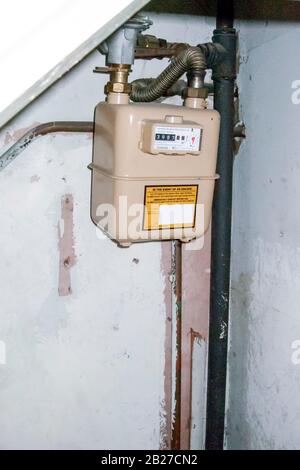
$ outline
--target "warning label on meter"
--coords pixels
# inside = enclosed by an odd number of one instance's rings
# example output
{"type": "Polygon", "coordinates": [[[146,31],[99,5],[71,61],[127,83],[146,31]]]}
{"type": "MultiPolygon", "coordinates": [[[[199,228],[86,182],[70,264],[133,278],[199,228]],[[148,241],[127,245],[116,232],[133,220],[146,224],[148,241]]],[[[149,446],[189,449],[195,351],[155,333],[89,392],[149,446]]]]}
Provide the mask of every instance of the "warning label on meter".
{"type": "Polygon", "coordinates": [[[198,185],[169,185],[165,186],[149,186],[145,187],[144,206],[144,230],[150,230],[172,228],[193,228],[195,224],[196,207],[198,190],[198,185]]]}

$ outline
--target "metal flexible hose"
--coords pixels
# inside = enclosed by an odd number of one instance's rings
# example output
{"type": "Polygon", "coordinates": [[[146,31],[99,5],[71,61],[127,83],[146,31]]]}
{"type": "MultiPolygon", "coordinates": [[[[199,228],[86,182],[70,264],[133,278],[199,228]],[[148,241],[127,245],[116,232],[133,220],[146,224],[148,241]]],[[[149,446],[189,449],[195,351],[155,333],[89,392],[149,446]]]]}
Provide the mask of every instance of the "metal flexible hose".
{"type": "Polygon", "coordinates": [[[145,82],[142,86],[137,82],[132,82],[132,89],[130,97],[132,101],[139,102],[151,102],[163,96],[172,85],[186,72],[190,70],[200,71],[205,71],[206,67],[206,60],[205,55],[199,47],[189,47],[172,60],[170,64],[158,77],[154,79],[145,87],[145,82]]]}

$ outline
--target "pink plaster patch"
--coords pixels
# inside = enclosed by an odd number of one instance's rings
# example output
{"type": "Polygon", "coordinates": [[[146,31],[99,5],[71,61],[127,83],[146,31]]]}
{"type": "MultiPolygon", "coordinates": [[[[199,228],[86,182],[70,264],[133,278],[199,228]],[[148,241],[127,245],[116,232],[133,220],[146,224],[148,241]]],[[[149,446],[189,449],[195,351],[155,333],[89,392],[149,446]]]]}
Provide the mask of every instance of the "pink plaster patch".
{"type": "Polygon", "coordinates": [[[189,251],[188,246],[184,246],[183,253],[183,265],[182,284],[183,296],[182,301],[183,305],[182,346],[182,361],[181,394],[182,398],[181,417],[181,449],[185,450],[190,448],[191,421],[191,377],[193,350],[195,338],[200,339],[205,342],[208,336],[209,316],[210,271],[211,234],[209,229],[205,235],[203,249],[189,251]]]}
{"type": "Polygon", "coordinates": [[[161,267],[165,280],[165,287],[164,291],[166,314],[165,354],[164,386],[164,399],[161,419],[160,436],[160,450],[167,450],[171,448],[172,409],[172,330],[172,286],[170,281],[172,256],[171,242],[162,242],[162,254],[161,267]]]}
{"type": "Polygon", "coordinates": [[[41,123],[35,122],[30,125],[30,126],[18,129],[10,133],[11,132],[6,132],[4,141],[4,145],[8,145],[9,143],[13,143],[20,139],[21,138],[31,129],[35,127],[41,123]]]}
{"type": "Polygon", "coordinates": [[[61,221],[58,225],[59,247],[59,282],[58,291],[60,296],[66,296],[72,294],[71,283],[71,275],[70,270],[76,261],[74,246],[73,223],[73,196],[70,194],[65,194],[61,200],[61,221]]]}

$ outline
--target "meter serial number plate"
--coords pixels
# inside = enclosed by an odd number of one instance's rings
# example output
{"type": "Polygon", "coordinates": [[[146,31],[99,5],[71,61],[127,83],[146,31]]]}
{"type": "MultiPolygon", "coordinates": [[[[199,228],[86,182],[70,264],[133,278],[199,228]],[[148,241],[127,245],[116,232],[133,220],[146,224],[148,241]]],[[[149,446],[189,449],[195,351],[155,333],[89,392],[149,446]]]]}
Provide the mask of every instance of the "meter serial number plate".
{"type": "Polygon", "coordinates": [[[154,139],[154,148],[158,150],[172,150],[184,152],[199,151],[200,149],[201,141],[202,129],[198,128],[188,127],[184,128],[182,127],[178,127],[156,126],[154,132],[155,130],[154,139]]]}

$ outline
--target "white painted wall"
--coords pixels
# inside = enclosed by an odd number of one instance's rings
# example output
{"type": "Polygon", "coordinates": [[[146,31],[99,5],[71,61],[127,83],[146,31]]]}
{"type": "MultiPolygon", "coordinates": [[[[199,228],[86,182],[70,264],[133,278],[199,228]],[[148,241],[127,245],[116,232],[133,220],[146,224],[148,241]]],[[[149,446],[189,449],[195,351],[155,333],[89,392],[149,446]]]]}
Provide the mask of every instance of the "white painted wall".
{"type": "Polygon", "coordinates": [[[95,228],[89,218],[89,195],[90,175],[86,168],[90,159],[91,141],[85,137],[65,137],[47,138],[37,143],[0,176],[2,193],[1,230],[2,261],[1,278],[1,339],[6,344],[6,363],[0,366],[0,415],[1,429],[0,448],[5,449],[15,448],[54,449],[140,448],[158,448],[160,436],[160,407],[163,395],[164,337],[165,313],[163,291],[165,281],[160,270],[160,244],[137,245],[127,250],[120,249],[108,239],[98,239],[95,228]],[[60,198],[70,192],[74,198],[74,231],[76,264],[71,270],[72,296],[58,297],[58,224],[60,220],[60,198]]]}
{"type": "MultiPolygon", "coordinates": [[[[138,244],[128,249],[119,249],[110,240],[97,238],[96,230],[89,217],[90,174],[86,167],[91,160],[91,141],[87,136],[53,135],[37,140],[0,174],[1,196],[0,212],[1,228],[0,234],[1,254],[0,284],[1,288],[0,319],[0,448],[86,449],[121,448],[159,449],[160,443],[160,428],[164,424],[161,416],[164,397],[164,351],[166,311],[164,291],[167,280],[162,272],[161,243],[138,244]],[[68,193],[74,196],[74,228],[76,263],[71,270],[72,295],[65,297],[57,296],[59,259],[57,226],[60,220],[61,197],[68,193]]],[[[1,133],[0,140],[2,146],[34,123],[55,120],[92,120],[95,103],[103,99],[103,88],[106,78],[92,73],[94,66],[104,64],[104,59],[97,53],[93,53],[21,114],[1,133]]],[[[214,20],[151,14],[155,24],[151,31],[171,40],[195,43],[209,40],[214,20]]],[[[131,78],[154,76],[165,66],[166,61],[137,62],[131,78]]]]}
{"type": "Polygon", "coordinates": [[[231,313],[229,371],[229,387],[227,425],[227,447],[234,449],[300,449],[300,367],[297,349],[300,343],[293,343],[300,338],[299,302],[300,282],[300,224],[299,209],[300,187],[300,154],[299,133],[300,105],[292,103],[292,82],[300,78],[298,46],[300,38],[299,24],[283,22],[239,22],[241,63],[239,77],[241,118],[246,122],[247,138],[235,160],[233,220],[231,313]]]}

